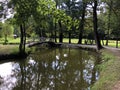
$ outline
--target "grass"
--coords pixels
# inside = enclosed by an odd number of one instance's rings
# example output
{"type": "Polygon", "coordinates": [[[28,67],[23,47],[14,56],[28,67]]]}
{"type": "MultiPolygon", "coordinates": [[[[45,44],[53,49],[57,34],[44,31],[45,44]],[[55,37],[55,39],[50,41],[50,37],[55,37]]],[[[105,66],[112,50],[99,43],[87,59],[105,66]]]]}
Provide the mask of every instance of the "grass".
{"type": "MultiPolygon", "coordinates": [[[[78,43],[78,39],[71,39],[71,42],[74,43],[78,43]]],[[[69,39],[68,38],[64,38],[63,41],[64,43],[68,43],[69,41],[69,39]]],[[[58,42],[59,42],[58,38],[57,41],[58,42]]]]}
{"type": "Polygon", "coordinates": [[[120,73],[119,71],[120,69],[120,61],[118,57],[113,55],[110,51],[105,49],[106,50],[102,50],[103,59],[102,57],[103,61],[103,62],[100,66],[99,64],[100,72],[100,78],[99,79],[94,85],[91,89],[92,90],[112,90],[113,86],[117,83],[116,82],[120,80],[120,75],[119,77],[120,73]]]}
{"type": "Polygon", "coordinates": [[[17,53],[19,51],[18,46],[19,45],[0,45],[0,54],[10,54],[17,53]]]}
{"type": "MultiPolygon", "coordinates": [[[[12,44],[16,43],[20,43],[20,38],[15,38],[17,39],[12,38],[8,38],[8,43],[14,43],[12,44]]],[[[108,45],[108,46],[115,47],[116,47],[116,41],[114,40],[109,40],[108,45]]],[[[72,40],[71,38],[71,43],[78,43],[78,39],[73,38],[72,40]]],[[[63,43],[68,43],[69,41],[69,39],[68,38],[64,38],[63,41],[63,43]]],[[[0,38],[0,43],[3,44],[4,42],[4,38],[0,38]]],[[[82,41],[83,45],[85,41],[85,40],[84,38],[82,41]]],[[[27,41],[31,41],[31,39],[27,38],[27,41]]],[[[119,45],[118,45],[120,48],[120,42],[119,40],[119,45]]],[[[57,42],[59,42],[59,39],[57,39],[57,42]]],[[[106,40],[104,40],[104,43],[106,43],[106,40]]],[[[102,43],[102,42],[101,41],[101,43],[102,43]]]]}
{"type": "Polygon", "coordinates": [[[20,38],[12,39],[14,38],[9,38],[8,43],[20,43],[20,38]]]}
{"type": "MultiPolygon", "coordinates": [[[[8,42],[6,43],[19,43],[20,42],[20,38],[15,38],[17,39],[12,38],[8,38],[8,42]]],[[[4,38],[0,38],[0,42],[2,45],[5,41],[4,40],[4,38]]]]}
{"type": "MultiPolygon", "coordinates": [[[[114,40],[110,40],[109,39],[108,46],[112,47],[116,47],[116,41],[114,40]]],[[[78,39],[71,39],[71,43],[78,43],[78,39]]],[[[69,41],[69,39],[68,38],[64,38],[63,41],[64,43],[68,43],[69,41]]],[[[83,45],[85,41],[85,40],[84,38],[82,41],[83,45]]],[[[118,43],[118,47],[120,47],[120,40],[118,43]]],[[[106,40],[104,40],[104,45],[106,42],[106,40]]],[[[58,39],[57,42],[59,41],[58,39]]],[[[102,42],[101,41],[101,43],[102,43],[102,42]]]]}
{"type": "MultiPolygon", "coordinates": [[[[0,44],[0,55],[9,54],[7,55],[11,54],[15,54],[19,52],[19,45],[4,45],[0,44]]],[[[30,50],[30,48],[26,47],[26,52],[28,53],[30,50]]]]}

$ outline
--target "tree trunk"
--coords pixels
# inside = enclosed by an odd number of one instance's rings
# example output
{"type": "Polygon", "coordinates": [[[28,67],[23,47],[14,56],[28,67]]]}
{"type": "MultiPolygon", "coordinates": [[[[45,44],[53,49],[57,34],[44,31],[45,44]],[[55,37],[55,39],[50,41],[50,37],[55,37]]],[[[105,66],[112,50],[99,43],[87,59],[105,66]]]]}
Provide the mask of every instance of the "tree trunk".
{"type": "Polygon", "coordinates": [[[106,40],[106,46],[108,46],[109,35],[110,33],[109,34],[110,30],[110,23],[111,19],[110,21],[111,16],[112,4],[112,0],[111,2],[111,6],[109,6],[109,10],[108,21],[108,28],[106,40]]]}
{"type": "Polygon", "coordinates": [[[55,39],[56,44],[57,42],[57,34],[55,29],[55,37],[54,35],[55,39]]]}
{"type": "Polygon", "coordinates": [[[21,23],[20,27],[20,31],[21,35],[20,34],[20,39],[19,52],[20,54],[23,53],[23,48],[22,50],[23,46],[23,35],[24,37],[23,32],[23,27],[21,23]]]}
{"type": "Polygon", "coordinates": [[[23,27],[24,27],[23,32],[24,36],[23,45],[23,50],[25,54],[25,50],[26,40],[26,32],[25,25],[25,21],[23,27]]]}
{"type": "Polygon", "coordinates": [[[7,44],[8,40],[7,39],[7,34],[5,34],[5,40],[4,44],[7,44]]]}
{"type": "Polygon", "coordinates": [[[59,21],[59,28],[60,26],[59,33],[59,42],[62,43],[63,41],[63,34],[61,21],[59,21]]]}
{"type": "Polygon", "coordinates": [[[19,51],[20,55],[24,55],[25,54],[25,50],[26,38],[25,26],[25,22],[24,24],[21,24],[20,27],[20,31],[21,35],[20,36],[20,40],[19,51]]]}
{"type": "Polygon", "coordinates": [[[118,48],[118,36],[116,39],[116,48],[118,48]]]}
{"type": "Polygon", "coordinates": [[[61,31],[59,37],[59,42],[62,43],[63,41],[63,33],[61,31]]]}
{"type": "Polygon", "coordinates": [[[55,19],[55,28],[54,37],[56,44],[57,42],[57,34],[56,30],[57,24],[55,19]]]}
{"type": "Polygon", "coordinates": [[[100,50],[102,47],[99,37],[97,29],[98,29],[98,27],[97,22],[98,24],[97,19],[97,0],[94,0],[93,13],[93,19],[94,29],[95,41],[97,46],[97,50],[100,50]]]}
{"type": "Polygon", "coordinates": [[[104,46],[104,40],[102,38],[102,43],[104,46]]]}
{"type": "Polygon", "coordinates": [[[82,40],[84,27],[85,17],[86,5],[87,5],[83,0],[83,5],[82,16],[79,27],[80,32],[79,30],[79,39],[78,44],[82,44],[82,40]]]}
{"type": "Polygon", "coordinates": [[[71,43],[71,31],[69,31],[69,43],[71,43]]]}

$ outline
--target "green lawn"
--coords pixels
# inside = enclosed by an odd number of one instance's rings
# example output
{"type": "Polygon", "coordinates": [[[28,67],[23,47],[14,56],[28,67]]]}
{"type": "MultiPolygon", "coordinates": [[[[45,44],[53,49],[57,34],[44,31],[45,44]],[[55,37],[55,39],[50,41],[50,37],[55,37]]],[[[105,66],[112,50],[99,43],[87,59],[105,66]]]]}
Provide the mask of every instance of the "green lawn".
{"type": "MultiPolygon", "coordinates": [[[[15,38],[17,39],[12,38],[8,38],[8,43],[20,43],[20,38],[15,38]]],[[[109,41],[108,45],[112,47],[116,47],[116,41],[114,40],[109,40],[109,41]]],[[[76,43],[77,44],[78,43],[78,39],[71,39],[71,43],[76,43]]],[[[68,38],[64,38],[63,41],[63,43],[68,43],[69,41],[69,39],[68,38]]],[[[4,42],[4,38],[0,38],[0,44],[3,44],[4,42]]],[[[32,41],[32,39],[27,38],[27,41],[32,41]]],[[[85,40],[84,38],[82,41],[83,45],[85,41],[85,40]]],[[[104,45],[106,42],[106,40],[104,40],[104,45]]],[[[120,48],[120,42],[119,40],[119,45],[118,45],[120,48]]],[[[57,42],[59,42],[59,39],[57,39],[57,42]]],[[[37,41],[38,41],[38,40],[37,39],[37,41]]],[[[102,43],[102,42],[101,41],[101,43],[102,43]]]]}
{"type": "MultiPolygon", "coordinates": [[[[114,40],[109,40],[108,45],[108,46],[112,47],[116,47],[116,41],[114,40]]],[[[118,47],[120,47],[120,40],[118,43],[118,47]]],[[[105,40],[104,42],[106,42],[105,40]]]]}
{"type": "Polygon", "coordinates": [[[8,54],[17,53],[19,51],[18,46],[19,45],[0,45],[0,54],[8,54]]]}
{"type": "MultiPolygon", "coordinates": [[[[20,38],[15,38],[17,39],[12,38],[8,38],[8,42],[6,43],[19,43],[20,42],[20,38]]],[[[4,40],[4,38],[0,38],[0,42],[2,45],[5,41],[4,40]]]]}
{"type": "MultiPolygon", "coordinates": [[[[114,40],[110,40],[109,39],[108,46],[112,47],[116,47],[116,41],[114,40]]],[[[71,43],[78,43],[78,39],[71,39],[71,43]]],[[[64,38],[63,41],[63,42],[68,43],[69,41],[69,39],[68,38],[64,38]]],[[[85,41],[85,40],[84,38],[82,41],[83,45],[85,41]]],[[[120,41],[119,40],[118,44],[119,42],[118,47],[120,47],[120,41]]],[[[106,40],[104,40],[104,45],[106,42],[106,40]]],[[[102,45],[102,40],[101,43],[102,45]]],[[[57,39],[57,41],[58,41],[58,40],[57,39]]]]}

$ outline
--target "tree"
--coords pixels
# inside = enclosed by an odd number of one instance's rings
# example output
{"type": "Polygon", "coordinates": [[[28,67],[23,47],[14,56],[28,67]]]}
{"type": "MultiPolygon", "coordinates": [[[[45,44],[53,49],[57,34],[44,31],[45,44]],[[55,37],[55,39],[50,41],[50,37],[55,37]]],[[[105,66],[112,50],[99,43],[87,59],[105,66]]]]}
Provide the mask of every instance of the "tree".
{"type": "Polygon", "coordinates": [[[20,39],[21,37],[20,42],[19,49],[20,55],[24,55],[25,54],[25,50],[26,38],[26,24],[28,20],[28,19],[37,8],[38,2],[37,0],[19,0],[15,1],[17,0],[13,0],[11,1],[14,6],[14,8],[16,12],[15,16],[16,20],[16,22],[20,27],[20,34],[21,32],[20,39]]]}
{"type": "Polygon", "coordinates": [[[82,0],[82,12],[81,19],[79,27],[80,32],[79,30],[79,39],[78,44],[82,44],[82,40],[84,27],[85,19],[85,15],[87,4],[86,0],[82,0]]]}
{"type": "Polygon", "coordinates": [[[97,12],[97,4],[98,4],[97,0],[94,0],[93,3],[94,3],[93,10],[93,21],[94,27],[93,25],[94,30],[95,40],[97,47],[97,48],[99,51],[102,47],[99,37],[98,32],[98,25],[97,12]]]}
{"type": "Polygon", "coordinates": [[[111,0],[101,0],[104,2],[104,6],[106,7],[104,7],[106,10],[105,14],[107,14],[103,17],[107,16],[107,22],[106,20],[107,25],[105,26],[107,26],[106,30],[107,28],[106,37],[106,46],[108,46],[108,42],[110,38],[110,34],[111,26],[111,18],[113,6],[113,1],[111,0]]]}
{"type": "Polygon", "coordinates": [[[7,37],[11,35],[12,37],[13,33],[13,26],[8,23],[3,23],[2,31],[3,37],[4,35],[5,40],[4,44],[7,44],[8,40],[7,37]]]}

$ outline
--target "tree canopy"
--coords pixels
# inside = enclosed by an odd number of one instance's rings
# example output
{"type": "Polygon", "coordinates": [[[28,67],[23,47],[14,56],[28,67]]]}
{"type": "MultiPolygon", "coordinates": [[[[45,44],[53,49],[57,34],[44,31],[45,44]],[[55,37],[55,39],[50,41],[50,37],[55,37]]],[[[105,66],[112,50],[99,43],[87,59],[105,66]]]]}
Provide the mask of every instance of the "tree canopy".
{"type": "Polygon", "coordinates": [[[42,36],[54,38],[56,43],[56,38],[59,38],[59,41],[62,42],[62,40],[65,36],[65,38],[69,38],[69,43],[71,43],[71,37],[74,38],[79,38],[78,43],[80,44],[84,43],[82,41],[83,37],[85,39],[89,39],[94,37],[89,34],[95,33],[93,35],[95,36],[96,44],[100,44],[100,40],[98,39],[106,39],[106,44],[107,46],[108,39],[114,39],[118,38],[119,39],[118,33],[120,29],[119,27],[120,23],[120,16],[119,18],[120,11],[119,0],[86,0],[3,0],[5,1],[0,1],[0,11],[1,21],[6,20],[10,14],[12,17],[14,14],[14,17],[10,18],[15,20],[12,20],[12,24],[13,24],[20,27],[21,37],[21,41],[25,46],[26,40],[26,36],[30,36],[37,35],[40,37],[42,36]],[[102,33],[102,38],[100,37],[101,35],[102,33]],[[30,35],[30,33],[34,34],[30,35]]]}

